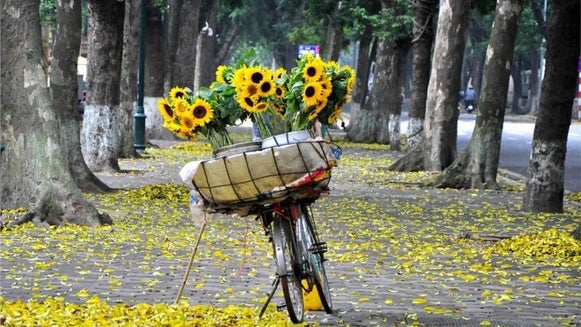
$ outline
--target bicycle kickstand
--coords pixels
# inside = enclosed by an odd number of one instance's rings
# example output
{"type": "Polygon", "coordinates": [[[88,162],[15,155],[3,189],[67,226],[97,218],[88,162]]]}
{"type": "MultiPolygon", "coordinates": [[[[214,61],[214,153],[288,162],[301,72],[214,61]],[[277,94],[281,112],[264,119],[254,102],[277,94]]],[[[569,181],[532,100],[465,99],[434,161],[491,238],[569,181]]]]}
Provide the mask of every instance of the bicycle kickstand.
{"type": "Polygon", "coordinates": [[[259,315],[259,320],[261,319],[273,297],[277,289],[280,282],[280,277],[277,276],[274,282],[273,283],[273,288],[266,301],[259,315]]]}

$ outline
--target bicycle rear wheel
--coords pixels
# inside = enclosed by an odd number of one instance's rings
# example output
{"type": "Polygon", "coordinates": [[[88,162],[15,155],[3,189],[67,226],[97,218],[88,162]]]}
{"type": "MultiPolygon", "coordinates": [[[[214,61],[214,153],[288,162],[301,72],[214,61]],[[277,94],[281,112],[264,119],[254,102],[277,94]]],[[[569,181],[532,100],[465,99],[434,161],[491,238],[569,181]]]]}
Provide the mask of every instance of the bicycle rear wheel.
{"type": "Polygon", "coordinates": [[[290,318],[293,323],[301,323],[304,317],[304,304],[300,276],[298,275],[299,271],[295,270],[295,263],[298,262],[296,250],[294,234],[292,229],[291,222],[279,215],[275,214],[272,230],[274,252],[277,268],[277,273],[280,279],[287,309],[290,318]]]}
{"type": "Polygon", "coordinates": [[[326,252],[326,245],[318,240],[312,220],[307,208],[303,207],[301,211],[304,219],[304,230],[307,241],[310,265],[319,296],[325,312],[329,314],[333,312],[333,308],[331,294],[324,265],[323,253],[326,252]]]}

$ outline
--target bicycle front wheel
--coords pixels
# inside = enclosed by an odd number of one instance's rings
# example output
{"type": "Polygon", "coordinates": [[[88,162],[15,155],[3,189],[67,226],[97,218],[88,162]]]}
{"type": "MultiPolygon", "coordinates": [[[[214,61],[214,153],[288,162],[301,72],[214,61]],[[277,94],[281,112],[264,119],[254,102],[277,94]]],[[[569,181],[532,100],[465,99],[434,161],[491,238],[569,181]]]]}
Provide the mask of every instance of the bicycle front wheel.
{"type": "Polygon", "coordinates": [[[304,305],[301,282],[298,269],[295,264],[299,262],[297,257],[294,234],[292,229],[291,222],[278,215],[275,214],[272,230],[273,243],[277,268],[277,273],[280,279],[287,309],[290,318],[293,323],[301,323],[304,317],[304,305]]]}

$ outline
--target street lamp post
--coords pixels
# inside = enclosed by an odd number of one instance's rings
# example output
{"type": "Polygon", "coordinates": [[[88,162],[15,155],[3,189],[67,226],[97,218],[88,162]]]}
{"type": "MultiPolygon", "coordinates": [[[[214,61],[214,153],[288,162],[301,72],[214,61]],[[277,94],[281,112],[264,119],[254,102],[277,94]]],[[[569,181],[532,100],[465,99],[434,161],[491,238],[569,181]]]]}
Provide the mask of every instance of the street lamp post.
{"type": "Polygon", "coordinates": [[[145,150],[145,122],[146,116],[144,112],[144,79],[145,45],[146,2],[148,0],[141,0],[140,17],[140,24],[138,44],[139,49],[138,58],[138,68],[137,103],[136,112],[134,116],[135,121],[134,132],[134,147],[139,154],[145,150]]]}

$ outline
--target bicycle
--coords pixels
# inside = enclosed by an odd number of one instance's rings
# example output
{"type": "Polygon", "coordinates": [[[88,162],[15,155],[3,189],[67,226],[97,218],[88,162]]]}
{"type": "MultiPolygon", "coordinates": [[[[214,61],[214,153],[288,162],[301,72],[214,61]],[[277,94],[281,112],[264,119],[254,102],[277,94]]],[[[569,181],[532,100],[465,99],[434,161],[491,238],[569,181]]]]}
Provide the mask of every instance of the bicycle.
{"type": "Polygon", "coordinates": [[[324,265],[327,244],[320,241],[312,214],[311,205],[323,193],[328,192],[328,186],[331,176],[330,172],[341,156],[341,149],[332,143],[324,141],[306,141],[292,142],[285,140],[290,144],[278,144],[267,146],[262,141],[262,151],[243,151],[238,154],[230,154],[197,163],[189,177],[204,201],[204,206],[212,212],[235,213],[241,216],[256,215],[272,244],[274,260],[276,265],[276,278],[271,292],[260,314],[261,318],[280,284],[289,316],[294,323],[303,322],[305,309],[303,292],[317,291],[323,308],[328,313],[332,313],[333,309],[330,289],[324,265]]]}
{"type": "Polygon", "coordinates": [[[333,313],[332,299],[324,265],[324,253],[328,251],[326,243],[320,241],[315,226],[310,206],[313,201],[286,201],[274,205],[270,208],[261,211],[258,215],[266,232],[270,237],[273,247],[273,252],[277,270],[277,277],[272,290],[260,314],[262,316],[278,287],[279,283],[281,284],[288,314],[292,322],[299,323],[303,321],[304,315],[304,304],[303,291],[310,292],[316,289],[325,312],[333,313]]]}

